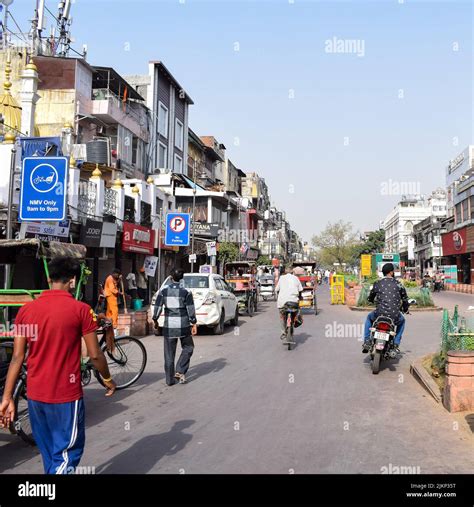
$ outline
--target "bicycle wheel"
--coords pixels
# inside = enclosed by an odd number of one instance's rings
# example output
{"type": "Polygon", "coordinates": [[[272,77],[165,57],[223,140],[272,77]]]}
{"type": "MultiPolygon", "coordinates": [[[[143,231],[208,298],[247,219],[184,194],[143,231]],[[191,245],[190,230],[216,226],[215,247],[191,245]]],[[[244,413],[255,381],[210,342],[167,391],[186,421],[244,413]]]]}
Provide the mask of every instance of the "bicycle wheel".
{"type": "MultiPolygon", "coordinates": [[[[106,350],[106,344],[102,345],[102,350],[106,358],[110,372],[117,386],[118,390],[123,389],[130,386],[138,380],[143,373],[147,362],[147,355],[146,350],[141,341],[135,338],[126,336],[128,337],[121,337],[115,340],[115,349],[113,353],[106,350]]],[[[99,373],[96,370],[96,379],[104,386],[102,379],[99,373]]]]}
{"type": "Polygon", "coordinates": [[[33,434],[29,417],[28,404],[26,393],[26,387],[24,381],[20,380],[21,384],[17,390],[14,397],[15,409],[15,417],[13,424],[16,433],[23,441],[31,445],[36,445],[33,434]]]}

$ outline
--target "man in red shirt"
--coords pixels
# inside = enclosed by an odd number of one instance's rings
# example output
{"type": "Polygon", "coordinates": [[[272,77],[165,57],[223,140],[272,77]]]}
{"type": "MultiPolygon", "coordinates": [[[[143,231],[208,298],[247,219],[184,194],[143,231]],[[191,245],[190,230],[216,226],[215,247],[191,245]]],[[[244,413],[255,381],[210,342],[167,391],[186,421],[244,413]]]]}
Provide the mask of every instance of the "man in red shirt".
{"type": "Polygon", "coordinates": [[[27,392],[29,413],[33,434],[42,456],[45,474],[64,474],[73,473],[82,456],[85,442],[85,419],[80,367],[81,359],[81,337],[84,337],[90,359],[104,379],[107,390],[106,396],[112,395],[116,387],[111,377],[104,354],[100,349],[97,337],[97,319],[92,309],[86,304],[75,300],[70,292],[75,286],[80,267],[78,260],[62,257],[53,259],[49,265],[51,290],[44,291],[38,299],[23,306],[18,313],[15,322],[15,339],[13,356],[8,372],[2,401],[0,405],[0,427],[8,427],[14,419],[15,409],[12,397],[15,384],[25,357],[26,346],[28,345],[27,370],[27,392]]]}

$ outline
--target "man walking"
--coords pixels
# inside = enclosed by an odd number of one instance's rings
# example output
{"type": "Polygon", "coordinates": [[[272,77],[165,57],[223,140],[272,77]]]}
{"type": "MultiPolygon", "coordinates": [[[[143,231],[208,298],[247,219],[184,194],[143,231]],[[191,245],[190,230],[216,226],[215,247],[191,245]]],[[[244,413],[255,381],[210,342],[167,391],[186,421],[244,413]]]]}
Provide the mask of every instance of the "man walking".
{"type": "Polygon", "coordinates": [[[163,330],[166,383],[169,387],[177,382],[186,383],[185,375],[189,369],[190,361],[194,348],[193,337],[197,332],[195,309],[192,293],[180,285],[180,281],[183,279],[184,273],[182,269],[174,269],[171,275],[172,283],[156,294],[152,303],[153,309],[153,319],[156,329],[158,329],[158,320],[164,307],[165,311],[165,318],[163,330]],[[175,359],[178,337],[181,341],[182,351],[177,364],[175,374],[175,359]]]}
{"type": "Polygon", "coordinates": [[[27,368],[28,372],[28,407],[33,435],[42,456],[45,474],[68,474],[74,472],[83,454],[85,441],[85,414],[81,381],[81,336],[85,340],[88,356],[103,378],[107,391],[106,396],[112,395],[116,388],[109,371],[106,360],[99,346],[96,332],[97,318],[91,308],[86,304],[75,300],[70,292],[74,289],[80,269],[79,261],[69,258],[55,258],[49,264],[51,290],[44,291],[36,300],[26,304],[19,311],[15,321],[15,335],[14,350],[6,381],[3,399],[0,405],[0,427],[9,427],[15,418],[15,405],[12,397],[15,385],[23,363],[28,344],[27,368]]]}
{"type": "Polygon", "coordinates": [[[121,277],[121,271],[117,268],[113,270],[112,274],[108,276],[105,283],[104,292],[106,298],[107,306],[106,317],[112,320],[113,328],[116,329],[118,324],[118,298],[120,293],[118,284],[119,284],[121,277]]]}

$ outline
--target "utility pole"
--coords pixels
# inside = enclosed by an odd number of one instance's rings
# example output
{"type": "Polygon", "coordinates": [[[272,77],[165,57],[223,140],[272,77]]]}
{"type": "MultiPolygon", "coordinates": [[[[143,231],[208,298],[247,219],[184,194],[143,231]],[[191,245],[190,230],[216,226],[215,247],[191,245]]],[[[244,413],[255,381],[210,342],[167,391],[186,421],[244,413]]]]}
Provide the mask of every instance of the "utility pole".
{"type": "Polygon", "coordinates": [[[161,284],[161,251],[162,229],[162,218],[163,208],[160,209],[159,217],[158,238],[158,261],[156,277],[157,281],[157,291],[159,291],[161,284]]]}
{"type": "MultiPolygon", "coordinates": [[[[194,259],[194,239],[195,235],[194,228],[194,219],[195,211],[196,193],[197,190],[196,185],[196,160],[194,160],[193,167],[193,202],[192,206],[191,225],[190,223],[192,237],[191,238],[191,248],[193,257],[192,258],[194,259]]],[[[191,262],[191,272],[194,273],[194,269],[195,263],[193,259],[193,262],[191,262]]]]}
{"type": "MultiPolygon", "coordinates": [[[[6,239],[9,240],[13,239],[12,223],[13,205],[14,183],[15,172],[16,158],[16,144],[13,144],[12,151],[10,167],[9,185],[8,194],[7,220],[6,229],[6,239]]],[[[5,273],[4,288],[9,290],[11,271],[11,265],[6,263],[5,268],[5,273]]]]}

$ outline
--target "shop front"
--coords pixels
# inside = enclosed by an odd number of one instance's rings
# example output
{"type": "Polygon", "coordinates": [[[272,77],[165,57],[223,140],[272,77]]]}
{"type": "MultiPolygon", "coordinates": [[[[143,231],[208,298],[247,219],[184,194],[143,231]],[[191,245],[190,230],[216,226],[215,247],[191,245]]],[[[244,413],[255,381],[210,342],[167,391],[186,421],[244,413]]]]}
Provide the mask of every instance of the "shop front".
{"type": "Polygon", "coordinates": [[[103,222],[87,219],[85,223],[81,227],[79,239],[79,243],[87,247],[87,254],[86,261],[92,273],[91,278],[91,283],[88,284],[85,291],[86,299],[94,308],[97,302],[99,291],[99,284],[104,282],[105,278],[112,272],[116,265],[116,261],[115,250],[117,234],[117,224],[108,222],[103,222]]]}
{"type": "Polygon", "coordinates": [[[463,228],[448,232],[442,235],[443,255],[443,265],[457,265],[457,280],[459,284],[474,284],[474,226],[471,225],[463,228]]]}

